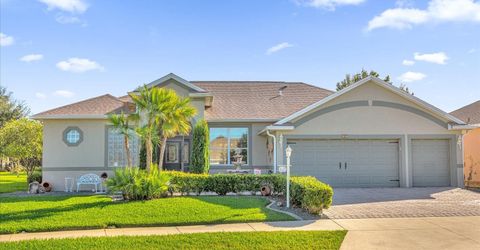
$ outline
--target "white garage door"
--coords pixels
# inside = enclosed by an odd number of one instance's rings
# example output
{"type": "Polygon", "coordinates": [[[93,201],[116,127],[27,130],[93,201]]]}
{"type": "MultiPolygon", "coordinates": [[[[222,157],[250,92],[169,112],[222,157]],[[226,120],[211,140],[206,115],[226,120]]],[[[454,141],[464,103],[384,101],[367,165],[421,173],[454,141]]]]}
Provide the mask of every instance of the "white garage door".
{"type": "Polygon", "coordinates": [[[297,175],[307,175],[314,176],[318,179],[335,187],[399,187],[399,159],[398,140],[290,140],[287,141],[291,146],[293,150],[292,157],[292,174],[297,175]]]}
{"type": "Polygon", "coordinates": [[[449,140],[420,140],[416,139],[412,141],[412,157],[413,179],[413,186],[419,187],[432,186],[450,186],[449,161],[449,140]]]}

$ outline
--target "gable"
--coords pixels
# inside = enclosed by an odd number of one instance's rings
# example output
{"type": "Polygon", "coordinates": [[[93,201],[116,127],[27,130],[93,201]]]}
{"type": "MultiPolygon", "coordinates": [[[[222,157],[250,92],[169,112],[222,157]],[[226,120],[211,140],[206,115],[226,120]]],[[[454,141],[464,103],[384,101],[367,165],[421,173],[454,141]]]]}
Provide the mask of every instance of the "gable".
{"type": "MultiPolygon", "coordinates": [[[[156,87],[161,87],[166,84],[173,82],[182,87],[187,89],[193,93],[202,93],[206,92],[205,90],[199,87],[180,77],[172,73],[170,73],[156,80],[151,82],[148,84],[146,84],[147,88],[156,87]]],[[[139,91],[141,87],[137,88],[135,91],[139,91]]]]}
{"type": "MultiPolygon", "coordinates": [[[[427,103],[418,98],[407,93],[399,89],[394,86],[374,77],[368,77],[354,84],[295,113],[279,121],[274,125],[281,125],[289,123],[294,123],[302,118],[304,121],[308,117],[312,118],[312,113],[321,114],[320,110],[328,108],[337,110],[338,109],[348,108],[356,106],[382,106],[388,108],[401,110],[419,115],[447,128],[449,124],[464,124],[462,121],[427,103]]],[[[325,112],[329,112],[327,109],[325,112]]]]}
{"type": "Polygon", "coordinates": [[[190,93],[194,93],[194,91],[186,87],[177,81],[173,79],[171,79],[162,83],[155,86],[155,87],[162,88],[170,89],[174,90],[177,94],[183,97],[188,97],[190,93]]]}
{"type": "Polygon", "coordinates": [[[322,131],[322,133],[343,134],[375,134],[379,133],[384,134],[423,133],[448,133],[450,120],[431,111],[384,87],[373,82],[368,82],[355,89],[333,99],[308,112],[303,115],[291,120],[290,123],[295,126],[295,133],[312,134],[322,131]]]}

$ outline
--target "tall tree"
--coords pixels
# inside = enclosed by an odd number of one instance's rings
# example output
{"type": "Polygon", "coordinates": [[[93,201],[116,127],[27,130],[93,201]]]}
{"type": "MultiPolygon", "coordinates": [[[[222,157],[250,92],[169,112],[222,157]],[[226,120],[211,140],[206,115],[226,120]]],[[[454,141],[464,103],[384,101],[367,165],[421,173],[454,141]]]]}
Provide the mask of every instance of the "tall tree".
{"type": "Polygon", "coordinates": [[[42,149],[42,135],[43,127],[41,123],[36,121],[25,118],[23,118],[16,120],[12,120],[4,124],[4,127],[0,128],[0,155],[2,155],[19,161],[29,177],[31,176],[35,169],[41,165],[42,149]]]}
{"type": "Polygon", "coordinates": [[[18,119],[26,116],[30,113],[30,109],[26,105],[24,102],[16,101],[18,100],[13,99],[11,92],[8,92],[6,88],[0,85],[0,128],[4,126],[5,123],[11,120],[18,119]]]}
{"type": "Polygon", "coordinates": [[[123,111],[119,114],[113,114],[109,116],[109,120],[117,131],[124,136],[124,147],[126,155],[127,161],[127,167],[132,167],[132,160],[129,142],[132,134],[133,130],[129,123],[130,121],[134,121],[136,117],[135,115],[131,115],[125,114],[123,111]]]}
{"type": "Polygon", "coordinates": [[[196,109],[190,105],[190,99],[178,96],[174,90],[162,88],[152,88],[152,94],[155,105],[155,122],[158,130],[160,149],[158,161],[158,166],[159,170],[163,170],[163,162],[167,139],[179,135],[188,135],[191,129],[191,121],[196,113],[196,109]]]}
{"type": "MultiPolygon", "coordinates": [[[[362,69],[360,73],[353,74],[353,76],[349,74],[346,74],[345,78],[341,81],[337,83],[336,88],[337,92],[338,91],[347,87],[358,81],[368,77],[369,76],[379,77],[379,73],[376,73],[378,72],[372,70],[369,72],[363,69],[362,69]]],[[[385,82],[392,83],[388,74],[384,79],[385,82]]]]}
{"type": "MultiPolygon", "coordinates": [[[[337,91],[341,90],[351,85],[356,82],[368,77],[369,76],[379,77],[379,73],[376,73],[378,72],[372,70],[369,72],[363,69],[362,69],[360,73],[353,74],[353,78],[350,74],[346,74],[345,78],[341,81],[337,83],[336,88],[337,91]]],[[[414,95],[414,93],[410,91],[406,84],[402,83],[397,87],[400,89],[412,95],[414,95]]],[[[388,83],[393,84],[389,75],[387,75],[383,80],[388,83]]]]}
{"type": "Polygon", "coordinates": [[[208,173],[210,165],[209,152],[209,130],[208,125],[206,121],[202,119],[196,123],[193,130],[192,141],[192,172],[197,173],[208,173]]]}
{"type": "Polygon", "coordinates": [[[136,130],[144,142],[146,154],[146,169],[149,173],[152,163],[153,147],[153,143],[156,138],[156,133],[155,112],[154,97],[151,90],[144,85],[138,93],[131,93],[130,95],[139,110],[140,116],[141,117],[140,122],[141,126],[136,130]]]}

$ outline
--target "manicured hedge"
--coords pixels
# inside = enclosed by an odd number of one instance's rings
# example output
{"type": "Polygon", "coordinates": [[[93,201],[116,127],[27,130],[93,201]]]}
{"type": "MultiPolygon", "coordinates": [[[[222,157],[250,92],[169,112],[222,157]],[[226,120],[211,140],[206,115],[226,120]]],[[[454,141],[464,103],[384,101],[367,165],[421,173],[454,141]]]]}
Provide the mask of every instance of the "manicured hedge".
{"type": "MultiPolygon", "coordinates": [[[[279,174],[258,175],[250,174],[215,174],[211,175],[203,174],[196,174],[172,171],[163,172],[170,176],[170,184],[169,191],[171,194],[176,193],[183,195],[188,195],[193,193],[199,195],[203,192],[214,192],[220,195],[225,195],[228,193],[235,193],[250,192],[254,195],[263,186],[270,186],[274,195],[284,194],[286,187],[286,176],[279,174]]],[[[311,213],[316,214],[320,213],[323,209],[328,208],[332,202],[333,192],[332,188],[328,185],[319,181],[316,178],[309,176],[303,177],[292,177],[290,182],[291,184],[291,201],[293,205],[301,207],[311,213]]]]}
{"type": "Polygon", "coordinates": [[[291,182],[291,199],[292,203],[305,209],[310,213],[315,214],[319,214],[322,210],[327,208],[331,205],[333,196],[333,189],[328,185],[319,181],[315,178],[310,176],[304,177],[292,177],[291,182]]]}
{"type": "Polygon", "coordinates": [[[214,175],[186,173],[182,172],[171,171],[165,173],[171,176],[169,193],[179,192],[183,195],[187,195],[191,193],[194,193],[198,195],[203,192],[214,192],[220,195],[225,195],[228,193],[233,193],[252,192],[252,194],[260,190],[261,187],[266,185],[272,188],[272,192],[276,194],[281,193],[285,190],[285,176],[278,174],[263,175],[245,174],[240,175],[238,174],[214,174],[214,175]]]}

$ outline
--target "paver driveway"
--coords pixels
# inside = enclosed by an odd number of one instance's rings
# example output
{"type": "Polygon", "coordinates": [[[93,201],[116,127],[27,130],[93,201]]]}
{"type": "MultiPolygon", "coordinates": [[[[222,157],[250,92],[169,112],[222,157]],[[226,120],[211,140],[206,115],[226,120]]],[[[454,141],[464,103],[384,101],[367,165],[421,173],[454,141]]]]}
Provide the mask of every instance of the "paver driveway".
{"type": "Polygon", "coordinates": [[[324,211],[327,217],[333,219],[360,218],[389,218],[412,217],[434,217],[457,216],[480,216],[480,193],[473,191],[457,188],[444,187],[440,188],[334,188],[334,195],[332,207],[324,211]]]}

